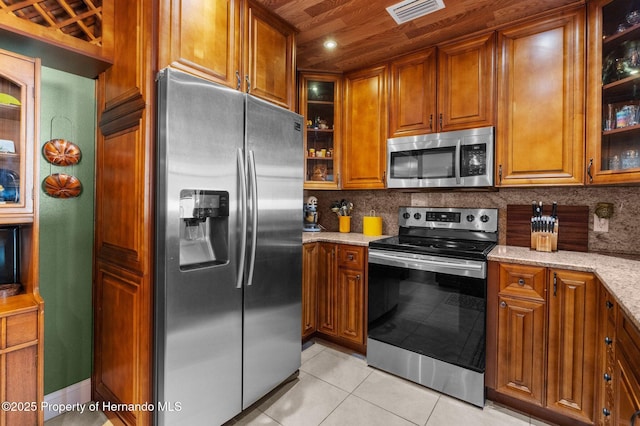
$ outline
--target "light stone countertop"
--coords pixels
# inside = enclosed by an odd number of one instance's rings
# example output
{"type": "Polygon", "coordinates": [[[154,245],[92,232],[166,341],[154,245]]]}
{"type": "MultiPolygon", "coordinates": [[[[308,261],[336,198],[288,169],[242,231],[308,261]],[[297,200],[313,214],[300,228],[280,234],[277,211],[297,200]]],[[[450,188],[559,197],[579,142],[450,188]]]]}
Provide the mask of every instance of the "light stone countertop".
{"type": "MultiPolygon", "coordinates": [[[[594,273],[607,289],[616,299],[621,307],[640,330],[640,261],[600,254],[570,251],[546,252],[533,251],[526,247],[498,245],[488,254],[488,260],[565,269],[594,273]]],[[[389,236],[385,235],[372,237],[357,233],[321,232],[303,232],[303,243],[318,242],[328,242],[366,246],[372,241],[389,236]]]]}
{"type": "Polygon", "coordinates": [[[574,270],[594,273],[603,284],[617,300],[620,306],[632,320],[636,327],[640,328],[640,261],[632,260],[606,255],[573,251],[543,252],[533,251],[525,247],[498,245],[488,254],[488,260],[574,270]]]}
{"type": "Polygon", "coordinates": [[[372,236],[366,236],[360,233],[321,232],[303,232],[303,243],[318,242],[329,242],[364,246],[368,246],[369,242],[388,237],[388,235],[372,236]]]}

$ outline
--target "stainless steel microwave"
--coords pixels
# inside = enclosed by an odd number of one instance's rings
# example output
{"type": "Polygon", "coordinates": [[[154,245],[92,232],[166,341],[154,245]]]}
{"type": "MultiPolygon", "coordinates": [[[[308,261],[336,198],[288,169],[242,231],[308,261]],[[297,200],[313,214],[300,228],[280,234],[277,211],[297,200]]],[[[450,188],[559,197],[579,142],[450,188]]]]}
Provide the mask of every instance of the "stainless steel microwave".
{"type": "Polygon", "coordinates": [[[484,127],[464,130],[387,139],[387,187],[403,189],[438,188],[467,188],[492,187],[494,183],[494,127],[484,127]]]}

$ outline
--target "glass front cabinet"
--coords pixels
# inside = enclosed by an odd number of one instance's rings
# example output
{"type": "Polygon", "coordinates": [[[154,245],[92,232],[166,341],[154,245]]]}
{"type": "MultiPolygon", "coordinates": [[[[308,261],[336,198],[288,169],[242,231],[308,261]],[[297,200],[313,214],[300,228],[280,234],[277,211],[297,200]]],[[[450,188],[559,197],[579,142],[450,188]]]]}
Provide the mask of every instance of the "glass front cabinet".
{"type": "Polygon", "coordinates": [[[640,182],[640,0],[598,0],[589,2],[589,53],[593,55],[589,59],[589,87],[587,117],[587,184],[603,184],[640,182]]]}
{"type": "Polygon", "coordinates": [[[35,139],[35,111],[34,106],[36,93],[34,83],[39,78],[36,74],[39,69],[34,61],[8,52],[1,52],[0,57],[0,221],[5,222],[29,222],[28,216],[33,214],[33,193],[32,176],[34,172],[33,144],[35,139]]]}
{"type": "Polygon", "coordinates": [[[341,76],[330,74],[301,74],[299,81],[299,111],[304,117],[306,124],[304,141],[305,189],[338,189],[340,184],[340,145],[339,141],[340,125],[340,108],[341,76]]]}

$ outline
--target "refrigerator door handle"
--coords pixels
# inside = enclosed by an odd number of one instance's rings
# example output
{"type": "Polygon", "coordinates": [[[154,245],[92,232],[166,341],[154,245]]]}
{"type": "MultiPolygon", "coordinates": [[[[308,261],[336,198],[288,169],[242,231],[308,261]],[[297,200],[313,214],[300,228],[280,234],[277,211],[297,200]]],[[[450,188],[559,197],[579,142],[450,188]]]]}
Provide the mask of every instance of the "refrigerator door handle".
{"type": "Polygon", "coordinates": [[[241,222],[240,257],[238,265],[236,288],[242,288],[244,267],[246,254],[247,230],[247,178],[244,163],[244,157],[242,148],[238,148],[237,153],[237,158],[240,182],[240,188],[241,192],[240,199],[241,222]]]}
{"type": "Polygon", "coordinates": [[[258,221],[257,190],[257,177],[256,172],[254,152],[251,149],[248,154],[249,164],[248,163],[251,189],[251,221],[252,219],[251,252],[249,262],[249,268],[247,280],[247,285],[252,285],[255,263],[255,256],[256,252],[258,229],[257,231],[258,221]]]}

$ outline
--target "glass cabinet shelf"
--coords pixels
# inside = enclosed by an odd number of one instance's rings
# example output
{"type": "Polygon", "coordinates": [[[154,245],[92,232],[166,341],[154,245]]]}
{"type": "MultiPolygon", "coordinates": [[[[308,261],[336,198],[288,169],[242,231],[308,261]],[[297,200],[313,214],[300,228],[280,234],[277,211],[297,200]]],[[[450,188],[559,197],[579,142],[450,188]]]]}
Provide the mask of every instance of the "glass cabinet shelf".
{"type": "MultiPolygon", "coordinates": [[[[591,179],[596,173],[596,180],[602,183],[630,181],[636,180],[640,169],[640,19],[631,6],[631,2],[620,0],[601,0],[591,9],[601,22],[599,39],[601,43],[601,120],[600,139],[597,151],[592,159],[595,168],[589,172],[591,179]]],[[[591,40],[597,40],[597,34],[591,40]]]]}
{"type": "Polygon", "coordinates": [[[339,185],[339,154],[338,147],[339,111],[338,96],[340,83],[339,76],[328,74],[301,74],[300,83],[300,113],[304,115],[306,123],[304,160],[305,166],[305,181],[304,185],[306,189],[337,189],[339,185]]]}

